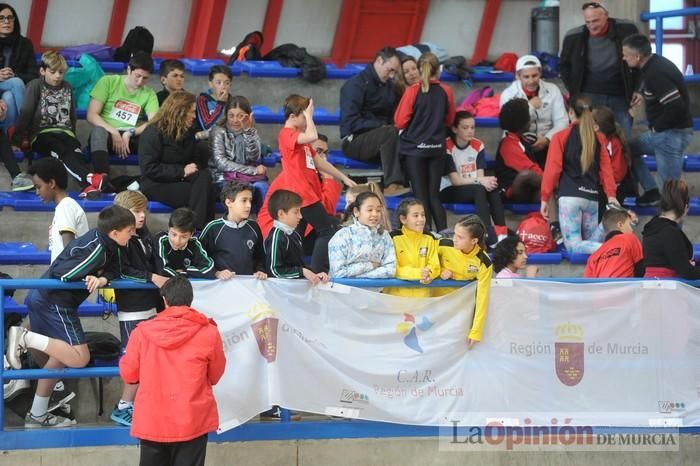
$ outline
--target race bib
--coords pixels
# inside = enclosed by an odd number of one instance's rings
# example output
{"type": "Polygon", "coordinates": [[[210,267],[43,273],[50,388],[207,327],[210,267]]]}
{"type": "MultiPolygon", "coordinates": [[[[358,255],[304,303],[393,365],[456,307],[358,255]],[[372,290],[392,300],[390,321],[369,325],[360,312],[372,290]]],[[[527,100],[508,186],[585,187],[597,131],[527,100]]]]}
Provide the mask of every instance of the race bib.
{"type": "Polygon", "coordinates": [[[471,163],[461,164],[460,167],[460,173],[462,178],[469,179],[475,179],[477,176],[477,170],[476,163],[472,162],[471,163]]]}
{"type": "Polygon", "coordinates": [[[304,146],[305,155],[306,159],[306,166],[307,168],[315,170],[316,169],[312,154],[308,146],[304,146]]]}
{"type": "Polygon", "coordinates": [[[141,111],[141,106],[122,100],[117,100],[114,105],[112,110],[109,115],[112,119],[117,120],[129,127],[135,127],[137,123],[138,117],[141,111]]]}

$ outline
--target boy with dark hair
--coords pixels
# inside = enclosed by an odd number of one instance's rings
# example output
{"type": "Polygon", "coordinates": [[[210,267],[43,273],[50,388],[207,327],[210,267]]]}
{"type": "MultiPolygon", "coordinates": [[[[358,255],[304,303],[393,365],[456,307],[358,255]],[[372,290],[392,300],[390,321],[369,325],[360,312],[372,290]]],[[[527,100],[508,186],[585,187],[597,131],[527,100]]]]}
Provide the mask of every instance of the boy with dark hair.
{"type": "Polygon", "coordinates": [[[253,275],[259,279],[266,279],[265,266],[265,254],[262,235],[259,227],[255,221],[249,219],[252,207],[253,197],[253,186],[236,182],[230,182],[222,188],[221,199],[227,209],[227,213],[225,217],[213,221],[206,225],[199,237],[203,247],[214,261],[217,278],[225,280],[230,279],[234,274],[247,275],[253,275]]]}
{"type": "Polygon", "coordinates": [[[640,277],[644,276],[643,250],[641,242],[635,234],[632,226],[633,218],[629,211],[621,208],[611,207],[604,213],[602,221],[606,234],[605,242],[588,259],[584,273],[585,278],[613,278],[640,277]]]}
{"type": "MultiPolygon", "coordinates": [[[[14,369],[21,369],[21,354],[30,349],[49,355],[43,368],[50,369],[69,367],[78,368],[86,366],[91,358],[78,313],[78,306],[94,291],[107,285],[110,280],[118,276],[118,246],[125,246],[134,232],[135,218],[128,210],[118,206],[110,206],[99,212],[98,226],[69,244],[43,274],[42,278],[58,279],[64,282],[84,281],[87,289],[47,289],[31,290],[26,299],[31,330],[21,327],[11,327],[8,332],[7,360],[14,369]]],[[[75,424],[75,420],[48,412],[49,399],[57,379],[40,379],[37,383],[36,393],[30,410],[25,417],[25,428],[61,427],[75,424]]]]}
{"type": "Polygon", "coordinates": [[[43,157],[54,157],[59,159],[65,166],[69,174],[77,180],[83,189],[79,196],[95,199],[100,197],[101,193],[109,184],[108,177],[103,173],[94,173],[86,165],[80,141],[76,137],[76,124],[75,107],[70,84],[63,79],[68,67],[66,60],[54,50],[43,54],[40,69],[41,77],[32,81],[27,85],[20,115],[15,128],[14,139],[19,140],[26,139],[30,141],[32,151],[39,153],[43,157]]]}
{"type": "MultiPolygon", "coordinates": [[[[127,190],[117,194],[114,200],[114,204],[127,209],[132,213],[135,219],[135,233],[130,239],[127,245],[119,248],[119,267],[120,277],[142,283],[151,282],[160,288],[169,279],[155,273],[154,250],[148,230],[145,223],[148,200],[141,192],[127,190]]],[[[118,316],[122,350],[126,348],[130,335],[139,324],[154,317],[163,307],[158,291],[153,289],[141,289],[137,290],[115,289],[114,296],[118,310],[118,316]]],[[[133,401],[139,385],[125,384],[120,398],[109,418],[120,425],[130,426],[133,415],[133,401]]]]}
{"type": "Polygon", "coordinates": [[[274,192],[270,197],[268,205],[269,214],[274,220],[272,228],[264,243],[266,258],[266,266],[268,274],[276,278],[307,278],[314,286],[320,282],[326,283],[329,277],[325,272],[315,273],[304,266],[304,256],[301,236],[296,229],[302,218],[301,212],[302,198],[295,192],[282,189],[274,192]]]}
{"type": "Polygon", "coordinates": [[[156,271],[160,276],[173,277],[182,274],[192,278],[215,278],[214,263],[208,255],[197,238],[195,238],[194,213],[191,209],[182,207],[175,210],[171,215],[168,224],[169,228],[167,232],[161,232],[155,239],[156,271]]]}
{"type": "Polygon", "coordinates": [[[130,153],[135,153],[138,146],[137,138],[143,131],[148,123],[143,120],[143,114],[149,121],[155,116],[159,108],[158,100],[155,91],[146,85],[153,69],[153,62],[151,56],[141,52],[134,54],[128,63],[126,75],[109,75],[101,77],[90,94],[90,101],[87,113],[87,121],[93,125],[89,138],[91,157],[95,172],[109,174],[109,157],[110,151],[122,158],[127,158],[130,153]]]}
{"type": "Polygon", "coordinates": [[[86,215],[81,206],[73,199],[69,197],[66,191],[67,187],[67,172],[65,167],[59,160],[52,157],[47,157],[35,161],[30,167],[28,173],[31,177],[38,196],[46,203],[52,202],[56,205],[52,222],[49,231],[49,240],[48,247],[51,252],[51,262],[53,262],[68,244],[76,238],[88,232],[89,227],[86,215]]]}
{"type": "Polygon", "coordinates": [[[158,102],[161,106],[164,100],[173,92],[184,90],[185,70],[185,66],[180,60],[174,59],[168,59],[161,62],[159,71],[160,75],[160,81],[163,87],[163,89],[157,93],[158,102]]]}
{"type": "Polygon", "coordinates": [[[119,364],[121,377],[128,383],[139,384],[141,388],[136,395],[134,416],[131,435],[141,440],[140,453],[140,465],[204,465],[207,445],[207,434],[216,430],[219,423],[217,403],[213,395],[212,386],[218,383],[224,372],[226,363],[221,337],[214,321],[191,307],[193,296],[192,286],[184,276],[176,276],[163,285],[161,292],[166,308],[153,319],[142,323],[132,333],[126,351],[119,364]],[[177,396],[165,396],[164,387],[178,385],[177,396]]]}
{"type": "Polygon", "coordinates": [[[207,92],[203,92],[197,97],[196,104],[195,136],[197,140],[207,140],[211,129],[214,125],[226,117],[225,111],[230,95],[231,82],[233,77],[231,69],[223,65],[215,65],[210,68],[208,79],[208,88],[207,92]]]}

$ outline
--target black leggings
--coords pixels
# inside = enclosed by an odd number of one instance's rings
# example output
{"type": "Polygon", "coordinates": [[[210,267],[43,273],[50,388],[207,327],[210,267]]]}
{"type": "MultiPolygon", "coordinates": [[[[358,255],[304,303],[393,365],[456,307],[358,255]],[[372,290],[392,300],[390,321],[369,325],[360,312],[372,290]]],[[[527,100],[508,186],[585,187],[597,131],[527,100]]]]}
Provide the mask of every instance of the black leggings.
{"type": "Polygon", "coordinates": [[[301,213],[303,218],[296,230],[303,239],[307,225],[311,225],[316,233],[313,248],[311,263],[311,270],[316,273],[325,272],[329,272],[328,244],[331,238],[340,227],[340,222],[336,217],[329,215],[323,206],[319,201],[301,209],[301,213]]]}
{"type": "Polygon", "coordinates": [[[80,142],[75,138],[63,132],[46,132],[38,135],[32,145],[32,149],[43,157],[53,157],[59,159],[64,165],[69,175],[76,179],[83,186],[88,184],[87,177],[90,171],[85,161],[81,148],[80,142]]]}
{"type": "Polygon", "coordinates": [[[481,184],[469,184],[471,185],[450,186],[440,191],[440,200],[444,203],[458,203],[465,204],[474,203],[477,214],[487,227],[491,225],[492,218],[494,225],[505,226],[505,215],[500,193],[496,190],[488,192],[481,184]]]}
{"type": "Polygon", "coordinates": [[[540,193],[542,176],[529,170],[525,170],[517,174],[512,184],[512,190],[510,200],[515,203],[540,203],[540,193]]]}
{"type": "Polygon", "coordinates": [[[5,129],[0,129],[0,157],[6,168],[7,169],[11,179],[13,179],[22,172],[21,171],[17,162],[14,157],[14,153],[11,147],[10,141],[5,129]]]}
{"type": "Polygon", "coordinates": [[[194,211],[195,217],[195,228],[202,230],[206,224],[214,218],[214,209],[216,192],[209,170],[200,170],[182,181],[162,183],[156,182],[150,179],[141,179],[142,192],[149,200],[163,203],[173,208],[188,207],[194,211]]]}
{"type": "Polygon", "coordinates": [[[446,212],[442,206],[440,199],[440,182],[444,171],[445,157],[429,157],[405,156],[405,169],[411,184],[412,189],[417,199],[423,203],[426,216],[426,227],[429,228],[431,224],[431,219],[434,220],[436,231],[441,231],[447,228],[446,212]]]}

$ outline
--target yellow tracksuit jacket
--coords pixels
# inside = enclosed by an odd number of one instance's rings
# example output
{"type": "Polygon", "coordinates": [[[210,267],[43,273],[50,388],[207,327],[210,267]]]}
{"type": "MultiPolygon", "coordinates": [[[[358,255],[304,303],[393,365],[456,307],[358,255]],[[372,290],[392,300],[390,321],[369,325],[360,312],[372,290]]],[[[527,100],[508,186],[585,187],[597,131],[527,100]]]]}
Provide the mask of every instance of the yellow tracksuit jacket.
{"type": "MultiPolygon", "coordinates": [[[[440,261],[441,271],[446,269],[452,272],[452,279],[461,281],[472,280],[477,280],[476,303],[473,323],[468,337],[477,341],[481,340],[487,314],[491,281],[493,272],[492,262],[488,256],[479,246],[475,246],[473,250],[466,254],[459,250],[455,249],[451,239],[440,239],[438,245],[438,254],[440,261]]],[[[455,290],[455,288],[432,288],[432,296],[441,296],[455,290]]]]}
{"type": "MultiPolygon", "coordinates": [[[[431,278],[436,279],[440,273],[440,264],[438,256],[436,239],[429,234],[414,232],[403,227],[391,233],[397,258],[396,278],[407,280],[421,280],[422,268],[429,267],[431,278]]],[[[385,288],[384,293],[400,296],[411,297],[431,297],[430,289],[426,287],[418,288],[385,288]]]]}

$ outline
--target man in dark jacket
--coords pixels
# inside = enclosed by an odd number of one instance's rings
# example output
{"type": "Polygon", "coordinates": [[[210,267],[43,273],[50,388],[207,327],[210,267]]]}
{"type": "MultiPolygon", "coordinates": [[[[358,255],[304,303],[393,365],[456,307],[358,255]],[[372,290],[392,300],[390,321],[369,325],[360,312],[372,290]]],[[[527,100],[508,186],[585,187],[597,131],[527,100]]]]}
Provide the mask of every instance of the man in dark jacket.
{"type": "MultiPolygon", "coordinates": [[[[689,94],[682,74],[675,64],[666,58],[652,53],[651,44],[647,36],[636,34],[626,38],[623,43],[623,58],[629,67],[641,70],[641,80],[639,90],[632,99],[633,107],[644,101],[650,130],[642,134],[630,143],[631,150],[634,155],[642,154],[655,155],[658,167],[657,174],[661,187],[668,180],[679,180],[682,174],[683,155],[693,136],[693,122],[690,110],[689,94]]],[[[658,190],[654,195],[658,200],[658,190]]]]}
{"type": "Polygon", "coordinates": [[[375,61],[364,70],[347,81],[342,87],[340,93],[340,135],[342,139],[342,149],[347,157],[357,160],[364,161],[380,159],[384,174],[385,196],[397,196],[405,193],[409,190],[403,187],[404,177],[401,171],[398,149],[398,133],[393,124],[393,116],[397,103],[397,94],[392,80],[401,67],[398,54],[394,48],[386,47],[376,53],[375,61]]]}
{"type": "Polygon", "coordinates": [[[583,94],[591,98],[594,105],[607,105],[615,114],[616,120],[622,125],[628,138],[631,133],[632,120],[628,112],[629,104],[636,86],[638,73],[627,66],[622,59],[622,41],[628,36],[638,33],[637,27],[632,22],[608,17],[608,12],[602,2],[588,2],[583,4],[582,8],[585,25],[572,29],[567,32],[563,42],[559,67],[562,79],[571,96],[570,101],[583,94]]]}

